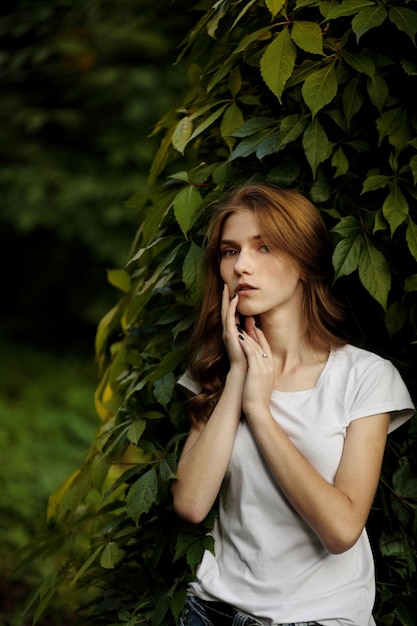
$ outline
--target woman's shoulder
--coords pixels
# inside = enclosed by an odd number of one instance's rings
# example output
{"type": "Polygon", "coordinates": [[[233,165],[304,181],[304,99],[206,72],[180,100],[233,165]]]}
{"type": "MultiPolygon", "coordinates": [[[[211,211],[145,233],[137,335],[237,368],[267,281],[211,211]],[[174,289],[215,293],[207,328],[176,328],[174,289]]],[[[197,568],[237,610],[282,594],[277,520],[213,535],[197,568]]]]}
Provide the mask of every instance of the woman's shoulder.
{"type": "Polygon", "coordinates": [[[334,358],[335,362],[350,368],[353,367],[363,367],[368,368],[371,366],[392,367],[391,361],[369,350],[348,343],[343,346],[333,350],[334,358]]]}

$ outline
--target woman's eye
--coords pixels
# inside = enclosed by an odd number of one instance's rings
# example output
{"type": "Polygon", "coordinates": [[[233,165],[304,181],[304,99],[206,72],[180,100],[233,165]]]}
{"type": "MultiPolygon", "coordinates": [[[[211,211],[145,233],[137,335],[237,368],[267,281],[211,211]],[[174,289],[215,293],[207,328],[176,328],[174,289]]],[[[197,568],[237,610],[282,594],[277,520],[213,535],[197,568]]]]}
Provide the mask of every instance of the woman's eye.
{"type": "Polygon", "coordinates": [[[260,250],[262,250],[264,252],[268,252],[270,251],[268,246],[266,244],[262,244],[264,245],[260,246],[260,250]]]}
{"type": "Polygon", "coordinates": [[[221,253],[222,257],[233,257],[237,255],[238,254],[237,250],[233,249],[223,249],[221,253]]]}

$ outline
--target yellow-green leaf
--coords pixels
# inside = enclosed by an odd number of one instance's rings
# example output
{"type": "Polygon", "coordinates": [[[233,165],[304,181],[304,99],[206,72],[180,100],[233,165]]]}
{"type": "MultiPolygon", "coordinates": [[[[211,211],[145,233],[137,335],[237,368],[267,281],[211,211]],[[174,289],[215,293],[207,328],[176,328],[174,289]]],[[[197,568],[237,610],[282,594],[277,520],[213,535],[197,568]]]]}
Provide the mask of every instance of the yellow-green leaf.
{"type": "Polygon", "coordinates": [[[189,230],[193,222],[197,210],[200,206],[202,202],[202,198],[200,193],[194,185],[189,185],[178,192],[173,201],[175,217],[185,237],[186,237],[189,230]]]}
{"type": "Polygon", "coordinates": [[[318,111],[331,102],[337,93],[337,79],[334,64],[332,63],[308,75],[304,83],[302,89],[302,95],[305,102],[311,111],[314,118],[318,111]]]}
{"type": "Polygon", "coordinates": [[[402,224],[407,217],[409,212],[409,206],[405,197],[404,196],[398,183],[394,180],[390,185],[390,191],[382,206],[383,215],[389,224],[391,231],[392,236],[401,223],[402,224]]]}
{"type": "Polygon", "coordinates": [[[265,4],[269,11],[270,11],[272,18],[274,18],[282,8],[285,4],[285,0],[265,0],[265,4]]]}
{"type": "Polygon", "coordinates": [[[261,74],[268,87],[281,103],[281,98],[286,82],[292,74],[295,65],[296,55],[296,49],[291,39],[288,28],[284,28],[269,45],[266,49],[260,61],[261,74]]]}
{"type": "Polygon", "coordinates": [[[295,21],[292,28],[291,35],[294,42],[298,47],[307,52],[314,54],[323,55],[323,36],[322,31],[319,25],[315,23],[307,21],[295,21]]]}
{"type": "Polygon", "coordinates": [[[131,282],[130,275],[125,270],[115,269],[107,269],[107,276],[108,282],[117,288],[124,292],[129,292],[131,286],[131,282]]]}
{"type": "Polygon", "coordinates": [[[193,122],[188,116],[184,116],[178,123],[175,128],[172,138],[172,144],[175,149],[182,154],[184,154],[184,151],[191,136],[193,128],[193,122]]]}

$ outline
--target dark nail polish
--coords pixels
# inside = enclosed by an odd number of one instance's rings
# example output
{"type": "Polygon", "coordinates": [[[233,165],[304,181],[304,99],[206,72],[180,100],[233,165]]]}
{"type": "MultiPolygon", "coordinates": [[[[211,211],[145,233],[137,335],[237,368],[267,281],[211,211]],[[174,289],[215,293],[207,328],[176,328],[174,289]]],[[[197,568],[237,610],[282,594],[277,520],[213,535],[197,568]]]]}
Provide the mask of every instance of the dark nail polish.
{"type": "Polygon", "coordinates": [[[244,341],[244,337],[243,336],[239,334],[239,339],[243,341],[244,341]]]}
{"type": "Polygon", "coordinates": [[[235,292],[231,299],[232,300],[235,298],[237,294],[235,292]]]}
{"type": "Polygon", "coordinates": [[[243,333],[244,331],[241,326],[240,324],[236,324],[236,327],[239,333],[243,333]]]}

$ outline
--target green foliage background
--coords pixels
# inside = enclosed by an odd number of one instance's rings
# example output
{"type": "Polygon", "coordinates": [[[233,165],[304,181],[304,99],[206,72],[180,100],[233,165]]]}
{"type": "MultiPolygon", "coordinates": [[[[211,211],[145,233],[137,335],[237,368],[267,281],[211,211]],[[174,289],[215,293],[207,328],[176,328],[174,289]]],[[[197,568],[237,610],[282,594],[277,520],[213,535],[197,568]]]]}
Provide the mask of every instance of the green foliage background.
{"type": "MultiPolygon", "coordinates": [[[[414,2],[367,0],[223,0],[198,3],[199,18],[185,39],[177,75],[187,74],[191,85],[181,104],[168,112],[154,128],[161,141],[151,168],[147,188],[139,188],[126,205],[139,212],[140,222],[130,259],[123,269],[109,271],[109,281],[121,291],[120,301],[104,316],[97,331],[96,348],[101,374],[95,405],[103,423],[84,463],[51,498],[48,513],[50,533],[42,548],[47,550],[56,543],[62,559],[29,603],[36,622],[55,593],[77,585],[86,600],[79,613],[90,624],[172,624],[181,610],[186,585],[206,547],[212,547],[205,533],[212,520],[199,527],[188,526],[174,516],[168,489],[187,427],[182,410],[183,397],[175,381],[187,365],[186,344],[200,292],[204,267],[203,234],[213,204],[230,185],[254,179],[299,188],[321,208],[333,237],[335,287],[349,308],[352,341],[391,358],[398,365],[415,399],[417,244],[416,232],[417,122],[414,98],[417,82],[416,46],[417,16],[414,2]]],[[[415,420],[390,438],[380,484],[369,526],[377,563],[378,594],[376,616],[379,625],[413,626],[416,600],[416,517],[417,489],[415,420]]]]}

